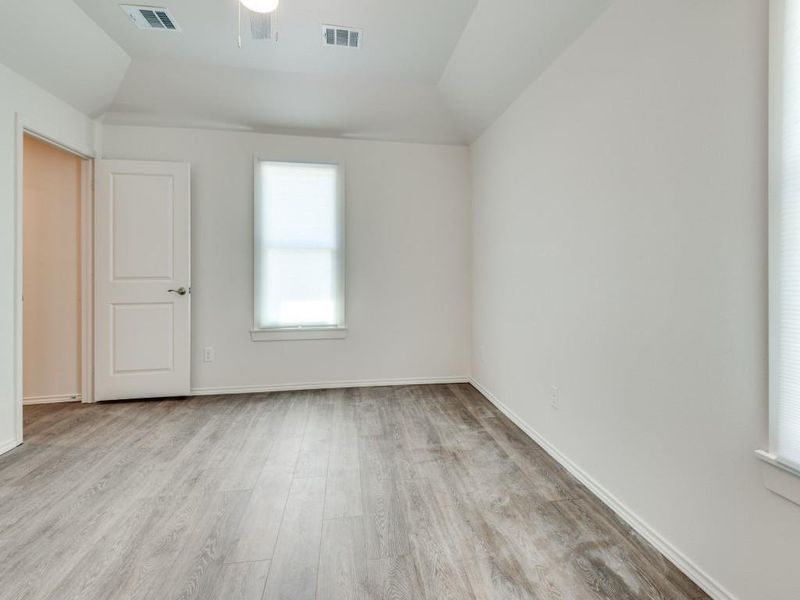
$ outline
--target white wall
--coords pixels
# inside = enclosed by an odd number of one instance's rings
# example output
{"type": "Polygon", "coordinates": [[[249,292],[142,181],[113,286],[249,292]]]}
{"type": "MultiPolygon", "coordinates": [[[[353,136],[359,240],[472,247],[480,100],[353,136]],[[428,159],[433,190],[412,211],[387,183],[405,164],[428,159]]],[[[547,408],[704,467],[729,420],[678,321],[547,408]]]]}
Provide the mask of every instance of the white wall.
{"type": "Polygon", "coordinates": [[[182,129],[105,126],[103,142],[105,158],[189,161],[192,166],[192,220],[193,278],[192,385],[193,389],[253,387],[350,381],[461,377],[469,375],[471,294],[470,289],[470,199],[468,150],[463,147],[392,143],[182,129]],[[268,158],[345,161],[347,173],[347,306],[349,333],[347,340],[251,342],[249,332],[252,326],[253,156],[268,158]],[[214,363],[202,363],[202,349],[208,345],[215,349],[214,363]]]}
{"type": "Polygon", "coordinates": [[[767,443],[767,197],[766,193],[767,3],[744,0],[618,0],[472,147],[474,186],[474,377],[532,428],[714,580],[742,600],[791,600],[800,597],[797,556],[800,533],[800,508],[764,489],[753,452],[767,443]],[[560,386],[561,410],[550,409],[549,386],[560,386]]]}
{"type": "Polygon", "coordinates": [[[83,161],[77,156],[31,136],[25,136],[23,156],[24,167],[23,182],[24,219],[23,232],[24,247],[23,252],[23,391],[26,401],[45,401],[79,396],[81,392],[81,211],[83,161]]]}
{"type": "Polygon", "coordinates": [[[16,431],[14,367],[17,360],[14,327],[15,301],[14,293],[15,251],[15,190],[17,174],[16,145],[16,113],[20,112],[30,127],[86,154],[93,153],[94,123],[85,116],[0,64],[0,154],[0,453],[16,444],[16,431]]]}

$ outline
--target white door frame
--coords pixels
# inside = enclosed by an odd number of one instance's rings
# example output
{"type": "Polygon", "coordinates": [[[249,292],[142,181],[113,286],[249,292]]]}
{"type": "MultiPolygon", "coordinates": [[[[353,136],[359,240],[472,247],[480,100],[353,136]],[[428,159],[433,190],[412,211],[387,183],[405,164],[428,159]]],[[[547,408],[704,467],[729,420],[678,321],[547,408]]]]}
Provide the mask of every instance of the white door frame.
{"type": "Polygon", "coordinates": [[[94,154],[89,154],[54,135],[35,126],[31,120],[17,112],[16,117],[16,165],[14,218],[15,222],[14,316],[15,360],[14,371],[15,417],[15,434],[17,445],[23,442],[23,257],[23,241],[24,181],[23,161],[24,135],[28,134],[60,148],[82,159],[81,180],[81,370],[82,403],[94,402],[92,370],[93,366],[93,240],[93,166],[94,154]]]}

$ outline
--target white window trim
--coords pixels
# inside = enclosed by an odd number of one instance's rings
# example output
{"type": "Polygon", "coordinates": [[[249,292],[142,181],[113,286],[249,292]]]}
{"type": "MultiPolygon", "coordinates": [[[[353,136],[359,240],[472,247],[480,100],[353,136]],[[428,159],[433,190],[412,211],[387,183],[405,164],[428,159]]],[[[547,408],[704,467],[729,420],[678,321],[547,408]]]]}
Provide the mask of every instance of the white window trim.
{"type": "Polygon", "coordinates": [[[304,340],[344,339],[348,336],[347,317],[346,268],[346,171],[345,162],[340,160],[319,160],[291,159],[257,156],[253,158],[253,229],[254,233],[253,254],[254,259],[253,272],[253,298],[252,327],[250,333],[251,341],[256,342],[304,340]],[[305,325],[301,326],[261,328],[257,327],[258,287],[256,283],[261,271],[261,233],[258,226],[260,220],[258,199],[260,194],[259,162],[281,162],[286,163],[334,165],[337,169],[337,203],[339,211],[339,237],[341,241],[338,280],[339,302],[343,312],[341,325],[305,325]]]}
{"type": "Polygon", "coordinates": [[[784,464],[780,463],[775,455],[765,451],[757,450],[756,455],[761,461],[761,470],[762,480],[765,486],[773,492],[799,505],[800,505],[800,472],[784,464]]]}
{"type": "Polygon", "coordinates": [[[347,337],[348,331],[347,327],[335,326],[329,327],[301,327],[283,328],[255,329],[251,330],[251,340],[259,342],[266,341],[318,340],[327,339],[343,339],[347,337]]]}
{"type": "Polygon", "coordinates": [[[769,426],[770,450],[757,450],[756,455],[761,461],[761,471],[764,484],[767,488],[795,503],[800,504],[800,471],[784,463],[771,451],[777,429],[774,406],[777,402],[780,329],[781,324],[778,319],[780,302],[779,271],[781,216],[782,156],[783,130],[783,40],[785,0],[770,0],[769,117],[769,303],[769,395],[770,411],[769,426]]]}

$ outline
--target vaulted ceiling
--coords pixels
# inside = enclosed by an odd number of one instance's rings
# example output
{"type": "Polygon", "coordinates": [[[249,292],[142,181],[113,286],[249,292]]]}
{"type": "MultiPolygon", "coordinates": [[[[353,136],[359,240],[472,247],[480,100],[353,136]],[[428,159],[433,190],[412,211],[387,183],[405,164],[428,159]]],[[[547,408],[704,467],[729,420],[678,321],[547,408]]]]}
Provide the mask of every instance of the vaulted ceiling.
{"type": "Polygon", "coordinates": [[[2,4],[0,24],[0,61],[89,115],[110,123],[245,129],[255,131],[445,143],[467,143],[473,140],[599,16],[612,0],[282,0],[277,15],[278,42],[252,39],[245,33],[242,48],[237,47],[237,0],[149,0],[145,3],[167,7],[182,29],[179,33],[138,30],[114,0],[21,0],[2,4]],[[352,26],[364,31],[361,49],[331,48],[323,45],[321,24],[352,26]]]}
{"type": "Polygon", "coordinates": [[[0,3],[0,62],[92,117],[102,115],[113,101],[131,60],[127,53],[85,13],[70,0],[12,0],[0,3]]]}

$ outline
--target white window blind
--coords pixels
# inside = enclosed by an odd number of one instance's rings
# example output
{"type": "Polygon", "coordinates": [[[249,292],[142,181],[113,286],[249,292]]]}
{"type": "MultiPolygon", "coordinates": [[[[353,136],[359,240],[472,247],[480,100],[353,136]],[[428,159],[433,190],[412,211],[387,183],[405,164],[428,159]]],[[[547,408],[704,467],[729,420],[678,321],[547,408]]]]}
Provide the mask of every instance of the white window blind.
{"type": "Polygon", "coordinates": [[[334,164],[256,161],[255,185],[255,327],[262,330],[289,328],[327,328],[344,326],[344,302],[343,185],[340,166],[334,164]]]}
{"type": "Polygon", "coordinates": [[[800,471],[800,0],[775,0],[771,4],[770,99],[770,451],[778,461],[800,471]]]}

